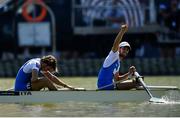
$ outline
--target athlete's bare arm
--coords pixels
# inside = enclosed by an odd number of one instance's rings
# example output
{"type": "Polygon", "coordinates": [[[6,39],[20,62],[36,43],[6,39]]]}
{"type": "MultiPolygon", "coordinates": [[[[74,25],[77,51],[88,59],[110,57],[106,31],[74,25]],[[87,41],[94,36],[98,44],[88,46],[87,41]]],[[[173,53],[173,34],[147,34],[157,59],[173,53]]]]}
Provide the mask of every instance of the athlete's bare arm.
{"type": "Polygon", "coordinates": [[[44,76],[49,79],[56,84],[60,86],[62,86],[66,88],[73,89],[74,89],[74,88],[66,84],[62,81],[60,80],[54,75],[48,71],[42,74],[44,75],[44,76]]]}
{"type": "Polygon", "coordinates": [[[114,76],[115,80],[118,81],[123,80],[127,80],[130,75],[133,75],[136,70],[137,69],[133,66],[132,66],[129,68],[129,72],[125,73],[127,74],[119,75],[119,72],[117,72],[114,76]]]}
{"type": "Polygon", "coordinates": [[[38,79],[38,71],[35,69],[33,69],[32,72],[32,77],[31,82],[36,82],[38,79]]]}
{"type": "Polygon", "coordinates": [[[113,45],[112,50],[113,52],[117,52],[119,47],[119,43],[121,42],[123,35],[127,32],[128,28],[128,25],[126,24],[121,26],[121,30],[120,31],[116,37],[114,42],[113,45]]]}

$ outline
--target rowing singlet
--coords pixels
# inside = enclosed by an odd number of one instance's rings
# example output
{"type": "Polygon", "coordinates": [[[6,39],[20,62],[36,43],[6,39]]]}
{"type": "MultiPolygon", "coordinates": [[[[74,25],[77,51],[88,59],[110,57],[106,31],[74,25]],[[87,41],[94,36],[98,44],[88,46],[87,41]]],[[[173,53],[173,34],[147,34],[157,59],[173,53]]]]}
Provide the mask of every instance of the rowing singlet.
{"type": "Polygon", "coordinates": [[[39,71],[40,67],[40,58],[34,58],[36,59],[32,59],[26,62],[19,70],[16,77],[15,84],[15,91],[26,91],[31,89],[31,82],[32,74],[32,70],[35,69],[38,71],[39,71]]]}
{"type": "Polygon", "coordinates": [[[101,69],[100,70],[98,77],[98,79],[97,83],[98,89],[105,90],[113,90],[115,87],[113,83],[114,79],[114,74],[118,72],[119,72],[120,64],[119,53],[118,51],[114,53],[113,51],[110,51],[109,55],[106,58],[101,69]],[[108,86],[109,85],[111,86],[108,86]]]}

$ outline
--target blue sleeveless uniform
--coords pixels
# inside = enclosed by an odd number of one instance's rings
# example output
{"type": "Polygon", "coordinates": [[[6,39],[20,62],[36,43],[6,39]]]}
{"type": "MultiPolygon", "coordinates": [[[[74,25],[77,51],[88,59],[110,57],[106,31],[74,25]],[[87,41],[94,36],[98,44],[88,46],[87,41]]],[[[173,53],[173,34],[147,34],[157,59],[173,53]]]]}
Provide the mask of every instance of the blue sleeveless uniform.
{"type": "Polygon", "coordinates": [[[32,74],[32,70],[35,69],[38,71],[39,71],[40,67],[40,58],[34,58],[36,59],[32,59],[26,62],[19,70],[16,77],[14,90],[17,91],[26,91],[31,89],[31,82],[32,74]]]}
{"type": "Polygon", "coordinates": [[[113,84],[114,78],[114,74],[118,72],[119,72],[120,64],[119,53],[118,51],[114,53],[112,50],[106,58],[101,69],[100,70],[98,77],[97,85],[98,89],[103,90],[111,90],[115,89],[115,85],[113,84]],[[110,85],[111,84],[113,85],[110,85]],[[111,86],[108,86],[109,85],[111,86]]]}

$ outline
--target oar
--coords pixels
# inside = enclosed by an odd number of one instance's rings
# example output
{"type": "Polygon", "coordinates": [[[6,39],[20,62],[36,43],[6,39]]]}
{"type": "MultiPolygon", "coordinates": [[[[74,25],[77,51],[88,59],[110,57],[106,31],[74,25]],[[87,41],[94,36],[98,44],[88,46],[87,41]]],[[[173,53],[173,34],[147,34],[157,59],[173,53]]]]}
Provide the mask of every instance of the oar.
{"type": "Polygon", "coordinates": [[[114,82],[110,84],[100,87],[101,88],[96,89],[96,91],[101,90],[105,88],[110,86],[115,85],[124,81],[125,80],[120,80],[115,82],[114,82]]]}
{"type": "Polygon", "coordinates": [[[86,89],[84,88],[76,88],[72,89],[66,88],[62,88],[58,86],[56,86],[59,92],[60,91],[64,90],[75,91],[86,91],[86,89]]]}
{"type": "Polygon", "coordinates": [[[153,96],[149,90],[147,86],[144,82],[142,78],[139,74],[140,73],[136,72],[134,73],[136,77],[137,77],[139,81],[142,85],[144,89],[148,94],[150,97],[149,103],[150,102],[161,103],[165,103],[165,100],[164,100],[160,98],[153,97],[153,96]]]}

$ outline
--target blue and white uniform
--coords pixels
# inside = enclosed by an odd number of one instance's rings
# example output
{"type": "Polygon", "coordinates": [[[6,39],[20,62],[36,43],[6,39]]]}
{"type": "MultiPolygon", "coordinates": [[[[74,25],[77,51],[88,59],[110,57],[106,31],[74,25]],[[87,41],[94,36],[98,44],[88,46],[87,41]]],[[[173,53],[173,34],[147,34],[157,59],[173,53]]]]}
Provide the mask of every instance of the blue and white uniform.
{"type": "Polygon", "coordinates": [[[15,84],[15,91],[26,91],[31,89],[31,85],[32,71],[34,69],[38,71],[39,73],[40,67],[40,58],[34,58],[36,59],[32,59],[26,62],[19,70],[16,77],[15,84]]]}
{"type": "Polygon", "coordinates": [[[103,64],[103,66],[100,70],[98,77],[97,85],[99,89],[104,90],[111,90],[115,89],[115,85],[113,84],[114,78],[115,73],[119,72],[120,66],[120,62],[119,53],[118,51],[114,53],[113,51],[110,51],[109,55],[106,58],[103,64]],[[112,84],[111,86],[107,86],[107,85],[109,85],[112,84]],[[104,87],[106,88],[103,87],[106,86],[108,87],[104,87]]]}

